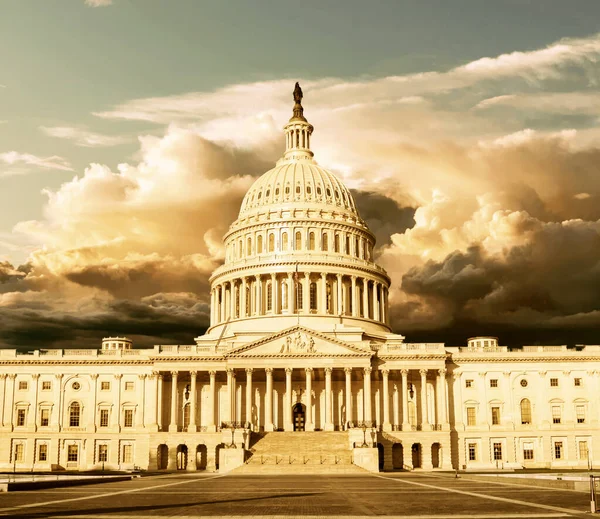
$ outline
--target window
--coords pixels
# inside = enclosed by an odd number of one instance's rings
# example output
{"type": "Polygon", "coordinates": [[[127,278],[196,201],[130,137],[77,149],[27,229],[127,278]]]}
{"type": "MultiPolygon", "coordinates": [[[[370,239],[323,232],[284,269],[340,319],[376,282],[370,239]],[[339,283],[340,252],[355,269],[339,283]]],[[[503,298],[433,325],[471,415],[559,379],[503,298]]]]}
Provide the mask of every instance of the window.
{"type": "Polygon", "coordinates": [[[267,311],[272,311],[273,293],[273,287],[271,282],[267,282],[267,311]]]}
{"type": "Polygon", "coordinates": [[[309,235],[309,250],[315,250],[315,236],[314,232],[310,232],[309,235]]]}
{"type": "Polygon", "coordinates": [[[133,461],[133,446],[130,444],[126,444],[124,445],[123,446],[123,463],[132,463],[133,461]]]}
{"type": "Polygon", "coordinates": [[[475,443],[469,443],[468,446],[468,451],[469,461],[476,461],[477,459],[477,444],[475,443]]]}
{"type": "Polygon", "coordinates": [[[47,391],[51,390],[51,381],[42,381],[42,389],[43,391],[47,391]]]}
{"type": "Polygon", "coordinates": [[[576,405],[576,415],[577,423],[585,423],[585,406],[583,405],[576,405]]]}
{"type": "Polygon", "coordinates": [[[579,459],[583,460],[587,460],[589,455],[588,445],[587,441],[579,441],[578,443],[579,459]]]}
{"type": "Polygon", "coordinates": [[[521,423],[524,424],[531,424],[532,419],[531,418],[531,405],[529,400],[527,399],[523,399],[520,404],[521,410],[521,423]]]}
{"type": "Polygon", "coordinates": [[[98,446],[98,461],[103,463],[108,461],[108,445],[104,444],[102,444],[98,446]]]}
{"type": "Polygon", "coordinates": [[[466,388],[470,388],[473,387],[473,381],[472,379],[469,379],[465,380],[465,386],[466,388]]]}
{"type": "Polygon", "coordinates": [[[286,281],[281,282],[281,306],[282,310],[287,310],[288,308],[288,285],[286,281]]]}
{"type": "Polygon", "coordinates": [[[79,403],[73,402],[69,408],[69,427],[79,427],[80,423],[80,413],[81,409],[79,403]]]}
{"type": "Polygon", "coordinates": [[[252,240],[249,236],[247,239],[247,246],[246,253],[247,255],[251,255],[252,253],[252,240]]]}
{"type": "Polygon", "coordinates": [[[494,461],[498,461],[502,460],[502,444],[499,442],[494,442],[493,445],[493,457],[494,461]]]}
{"type": "Polygon", "coordinates": [[[17,410],[17,421],[16,425],[19,426],[25,426],[26,420],[26,409],[21,408],[17,410]]]}
{"type": "Polygon", "coordinates": [[[310,284],[310,309],[313,310],[317,310],[317,286],[314,282],[310,284]]]}
{"type": "Polygon", "coordinates": [[[15,445],[15,461],[18,462],[22,462],[24,459],[24,445],[23,443],[19,443],[15,445]]]}
{"type": "Polygon", "coordinates": [[[339,253],[340,251],[340,238],[339,234],[335,234],[334,239],[334,252],[339,253]]]}
{"type": "Polygon", "coordinates": [[[275,250],[275,238],[274,234],[269,234],[269,240],[268,242],[269,252],[274,252],[275,250]]]}
{"type": "Polygon", "coordinates": [[[124,389],[127,391],[131,391],[134,390],[134,382],[132,381],[127,381],[126,380],[125,385],[124,389]]]}
{"type": "Polygon", "coordinates": [[[498,379],[490,379],[490,387],[493,388],[497,388],[498,386],[498,379]]]}
{"type": "Polygon", "coordinates": [[[26,381],[19,381],[18,389],[21,390],[28,390],[28,382],[26,381]]]}
{"type": "Polygon", "coordinates": [[[301,250],[302,248],[302,237],[301,232],[297,231],[295,235],[295,250],[301,250]]]}
{"type": "Polygon", "coordinates": [[[109,410],[107,409],[101,409],[100,412],[100,427],[108,427],[109,423],[109,410]]]}
{"type": "Polygon", "coordinates": [[[475,426],[476,424],[476,408],[474,407],[467,407],[467,425],[471,426],[475,426]]]}
{"type": "Polygon", "coordinates": [[[246,299],[245,306],[245,310],[246,314],[252,313],[251,312],[251,290],[249,286],[247,286],[246,289],[246,293],[245,295],[246,299]]]}
{"type": "Polygon", "coordinates": [[[40,444],[39,443],[38,452],[38,461],[47,461],[48,457],[48,445],[44,443],[40,444]]]}
{"type": "Polygon", "coordinates": [[[133,427],[133,413],[134,413],[133,409],[125,409],[124,412],[124,427],[133,427]]]}
{"type": "Polygon", "coordinates": [[[582,379],[580,378],[574,378],[574,386],[578,386],[576,387],[582,386],[582,379]]]}
{"type": "Polygon", "coordinates": [[[285,251],[286,250],[288,249],[288,234],[284,232],[282,235],[281,241],[282,243],[281,249],[285,251]]]}
{"type": "Polygon", "coordinates": [[[350,255],[350,238],[347,234],[346,238],[345,249],[345,254],[350,255]]]}
{"type": "Polygon", "coordinates": [[[44,427],[49,425],[50,413],[50,409],[46,408],[42,408],[40,412],[40,426],[44,427]]]}
{"type": "Polygon", "coordinates": [[[559,406],[552,406],[552,419],[554,424],[560,424],[561,422],[561,407],[559,406]]]}
{"type": "Polygon", "coordinates": [[[359,257],[359,239],[357,238],[356,237],[355,242],[354,255],[355,257],[359,257]]]}
{"type": "Polygon", "coordinates": [[[550,386],[553,387],[558,387],[558,378],[550,378],[550,386]]]}
{"type": "Polygon", "coordinates": [[[81,386],[81,385],[78,381],[74,381],[71,386],[73,390],[77,391],[80,390],[81,386]]]}
{"type": "Polygon", "coordinates": [[[263,239],[262,235],[259,235],[257,238],[257,254],[261,254],[263,251],[263,239]]]}
{"type": "Polygon", "coordinates": [[[326,233],[323,233],[322,238],[322,250],[324,251],[328,251],[328,237],[326,233]]]}
{"type": "Polygon", "coordinates": [[[492,424],[495,425],[499,425],[500,423],[500,407],[495,406],[491,408],[492,412],[492,424]]]}
{"type": "Polygon", "coordinates": [[[77,462],[78,460],[78,445],[68,445],[67,461],[70,462],[77,462]]]}
{"type": "Polygon", "coordinates": [[[303,287],[302,283],[298,282],[296,282],[296,309],[298,310],[302,310],[303,308],[303,287]]]}
{"type": "Polygon", "coordinates": [[[527,442],[523,444],[523,459],[526,460],[533,460],[534,458],[533,442],[527,442]]]}
{"type": "Polygon", "coordinates": [[[101,390],[106,390],[106,391],[110,390],[110,382],[108,381],[102,381],[101,384],[101,390]]]}
{"type": "Polygon", "coordinates": [[[523,379],[520,381],[520,385],[523,387],[527,387],[528,385],[528,381],[525,379],[523,379]]]}
{"type": "Polygon", "coordinates": [[[240,239],[238,243],[238,257],[240,258],[242,257],[243,249],[243,243],[241,239],[240,239]]]}
{"type": "Polygon", "coordinates": [[[296,194],[301,194],[301,189],[300,185],[297,185],[296,188],[296,194]]]}
{"type": "Polygon", "coordinates": [[[562,441],[558,441],[554,443],[554,453],[555,459],[562,459],[563,455],[563,445],[562,441]]]}

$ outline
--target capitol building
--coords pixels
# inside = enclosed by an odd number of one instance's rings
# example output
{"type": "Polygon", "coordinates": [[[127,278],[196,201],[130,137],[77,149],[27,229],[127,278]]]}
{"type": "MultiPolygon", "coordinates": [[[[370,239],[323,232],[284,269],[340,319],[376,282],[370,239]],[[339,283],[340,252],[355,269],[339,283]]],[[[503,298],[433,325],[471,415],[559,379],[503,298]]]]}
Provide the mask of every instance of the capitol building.
{"type": "Polygon", "coordinates": [[[274,167],[256,180],[243,199],[238,216],[224,236],[225,262],[212,273],[210,329],[188,345],[158,345],[148,349],[137,348],[125,337],[103,338],[100,349],[42,349],[34,351],[0,350],[0,470],[31,471],[117,469],[264,472],[350,472],[354,470],[467,470],[536,468],[585,469],[600,461],[600,346],[524,346],[515,350],[500,345],[496,337],[474,337],[464,346],[447,346],[443,343],[412,343],[392,331],[389,316],[390,278],[374,259],[375,237],[361,217],[349,189],[335,175],[318,165],[311,150],[312,127],[303,114],[301,89],[295,85],[293,115],[284,128],[286,151],[274,167]]]}

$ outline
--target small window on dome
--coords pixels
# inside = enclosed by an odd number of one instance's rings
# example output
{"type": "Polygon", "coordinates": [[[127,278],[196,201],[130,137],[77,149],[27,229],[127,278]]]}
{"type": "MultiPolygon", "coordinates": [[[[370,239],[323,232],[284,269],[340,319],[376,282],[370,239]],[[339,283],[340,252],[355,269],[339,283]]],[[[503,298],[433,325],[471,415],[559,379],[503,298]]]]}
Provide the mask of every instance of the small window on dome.
{"type": "Polygon", "coordinates": [[[288,195],[289,195],[290,191],[290,187],[288,186],[286,186],[285,190],[285,194],[288,195]]]}
{"type": "Polygon", "coordinates": [[[329,197],[333,196],[331,194],[331,190],[328,188],[327,187],[326,193],[327,197],[331,198],[329,197]]]}
{"type": "Polygon", "coordinates": [[[258,195],[258,200],[260,200],[262,195],[262,192],[259,192],[258,195]]]}
{"type": "Polygon", "coordinates": [[[270,196],[270,190],[269,188],[266,192],[265,196],[268,197],[270,196]]]}
{"type": "Polygon", "coordinates": [[[275,195],[278,196],[280,192],[280,190],[278,186],[275,191],[275,195]]]}
{"type": "Polygon", "coordinates": [[[312,193],[312,189],[310,185],[308,185],[306,189],[307,193],[308,194],[310,195],[312,193]]]}
{"type": "Polygon", "coordinates": [[[297,185],[296,188],[296,194],[300,194],[301,193],[301,189],[300,185],[297,185]]]}
{"type": "Polygon", "coordinates": [[[317,186],[317,194],[320,195],[322,194],[322,191],[321,186],[317,186]]]}
{"type": "Polygon", "coordinates": [[[339,191],[336,190],[335,192],[335,196],[336,200],[339,200],[340,199],[340,195],[339,191]]]}

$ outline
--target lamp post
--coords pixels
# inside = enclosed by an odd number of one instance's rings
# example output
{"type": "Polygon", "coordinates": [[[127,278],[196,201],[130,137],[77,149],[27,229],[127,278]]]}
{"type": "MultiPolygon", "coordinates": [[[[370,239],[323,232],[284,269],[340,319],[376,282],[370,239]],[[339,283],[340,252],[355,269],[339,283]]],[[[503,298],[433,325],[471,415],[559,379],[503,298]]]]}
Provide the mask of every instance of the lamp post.
{"type": "Polygon", "coordinates": [[[366,434],[367,426],[366,422],[363,421],[361,425],[362,427],[361,426],[363,433],[363,443],[361,447],[363,448],[367,448],[368,446],[366,442],[366,434]]]}
{"type": "Polygon", "coordinates": [[[235,441],[235,432],[236,426],[235,422],[231,422],[231,430],[232,434],[231,443],[229,446],[229,448],[236,448],[235,441]]]}

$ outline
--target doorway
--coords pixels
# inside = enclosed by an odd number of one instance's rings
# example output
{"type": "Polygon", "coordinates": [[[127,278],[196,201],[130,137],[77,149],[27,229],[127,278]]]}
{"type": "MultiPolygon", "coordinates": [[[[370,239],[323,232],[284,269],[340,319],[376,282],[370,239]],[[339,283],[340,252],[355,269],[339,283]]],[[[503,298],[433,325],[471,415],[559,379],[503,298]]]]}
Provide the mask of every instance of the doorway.
{"type": "Polygon", "coordinates": [[[165,444],[160,444],[157,449],[157,470],[163,470],[167,469],[168,463],[168,446],[165,444]]]}
{"type": "Polygon", "coordinates": [[[177,470],[186,470],[187,466],[188,449],[186,445],[180,444],[177,448],[177,470]]]}
{"type": "Polygon", "coordinates": [[[293,406],[292,412],[294,431],[305,431],[305,418],[306,408],[302,403],[298,403],[293,406]]]}

